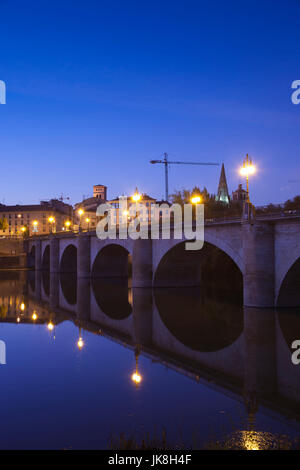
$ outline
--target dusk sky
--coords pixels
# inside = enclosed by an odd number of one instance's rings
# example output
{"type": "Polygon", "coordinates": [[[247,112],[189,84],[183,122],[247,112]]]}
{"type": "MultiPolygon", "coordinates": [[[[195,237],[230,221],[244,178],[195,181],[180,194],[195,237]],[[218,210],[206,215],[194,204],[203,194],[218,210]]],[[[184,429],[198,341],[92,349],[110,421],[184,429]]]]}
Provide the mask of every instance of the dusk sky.
{"type": "MultiPolygon", "coordinates": [[[[64,194],[74,203],[91,194],[93,184],[106,184],[109,198],[134,192],[135,187],[159,199],[164,195],[164,174],[162,165],[150,165],[149,160],[158,158],[166,151],[173,160],[224,162],[230,193],[242,180],[237,171],[246,153],[251,155],[258,169],[249,186],[254,204],[279,203],[300,193],[300,107],[291,103],[291,83],[300,78],[300,3],[296,0],[276,1],[153,1],[149,2],[111,1],[46,1],[2,0],[1,7],[0,80],[6,81],[7,105],[0,105],[1,203],[34,203],[64,194]]],[[[216,192],[221,167],[174,166],[170,170],[170,194],[176,189],[206,186],[210,192],[216,192]]]]}

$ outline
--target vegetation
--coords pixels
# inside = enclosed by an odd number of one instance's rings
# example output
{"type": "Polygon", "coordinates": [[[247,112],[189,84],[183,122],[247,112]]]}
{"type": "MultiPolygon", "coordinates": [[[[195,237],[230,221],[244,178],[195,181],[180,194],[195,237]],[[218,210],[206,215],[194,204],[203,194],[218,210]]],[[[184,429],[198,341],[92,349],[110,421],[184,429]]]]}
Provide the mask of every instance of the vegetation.
{"type": "MultiPolygon", "coordinates": [[[[198,187],[194,187],[192,190],[184,189],[180,191],[175,191],[175,193],[171,195],[171,202],[183,205],[191,202],[191,198],[196,195],[201,197],[201,202],[205,204],[205,217],[206,219],[222,217],[238,217],[242,215],[242,205],[238,202],[232,201],[228,204],[216,200],[216,196],[214,194],[210,194],[204,186],[203,191],[198,187]]],[[[291,200],[287,200],[284,204],[270,204],[263,207],[259,207],[255,210],[257,214],[261,214],[280,213],[290,211],[300,210],[300,194],[291,200]]]]}
{"type": "Polygon", "coordinates": [[[201,199],[201,202],[205,204],[205,219],[220,217],[236,217],[241,216],[242,212],[242,208],[240,204],[234,201],[232,201],[228,204],[216,200],[216,196],[208,192],[205,186],[202,191],[199,187],[195,187],[191,190],[184,189],[181,191],[176,191],[171,197],[172,203],[176,203],[182,205],[186,204],[191,202],[191,197],[200,195],[201,199]]]}
{"type": "Polygon", "coordinates": [[[161,437],[151,436],[147,432],[139,441],[134,435],[130,436],[123,434],[112,436],[107,447],[112,450],[190,450],[299,450],[300,441],[297,439],[293,440],[285,435],[273,434],[268,432],[248,431],[250,430],[240,431],[234,431],[220,440],[214,439],[205,444],[198,443],[194,438],[192,445],[186,446],[181,438],[175,443],[167,439],[166,431],[163,429],[161,437]]]}
{"type": "Polygon", "coordinates": [[[2,231],[7,229],[8,227],[8,222],[6,218],[5,217],[1,219],[0,220],[0,230],[2,230],[2,231]]]}
{"type": "Polygon", "coordinates": [[[300,195],[296,195],[291,201],[290,199],[286,201],[283,205],[279,205],[270,204],[262,208],[257,208],[257,213],[279,213],[289,211],[300,210],[300,195]]]}

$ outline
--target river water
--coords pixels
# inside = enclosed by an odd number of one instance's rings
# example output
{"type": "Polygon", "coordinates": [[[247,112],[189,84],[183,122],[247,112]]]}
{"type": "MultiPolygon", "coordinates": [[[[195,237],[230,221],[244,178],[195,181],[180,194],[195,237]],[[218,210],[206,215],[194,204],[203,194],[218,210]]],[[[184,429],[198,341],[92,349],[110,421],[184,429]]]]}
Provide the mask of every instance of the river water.
{"type": "Polygon", "coordinates": [[[245,448],[263,448],[279,435],[286,435],[291,443],[300,436],[300,366],[292,363],[292,342],[300,337],[300,310],[271,310],[243,308],[232,298],[196,288],[160,289],[128,289],[127,282],[107,280],[78,280],[72,275],[61,276],[21,271],[1,271],[0,276],[0,357],[1,397],[0,409],[1,431],[0,448],[5,449],[104,449],[121,446],[122,435],[140,442],[144,438],[159,441],[165,436],[170,447],[205,448],[229,441],[234,436],[240,435],[245,448]]]}

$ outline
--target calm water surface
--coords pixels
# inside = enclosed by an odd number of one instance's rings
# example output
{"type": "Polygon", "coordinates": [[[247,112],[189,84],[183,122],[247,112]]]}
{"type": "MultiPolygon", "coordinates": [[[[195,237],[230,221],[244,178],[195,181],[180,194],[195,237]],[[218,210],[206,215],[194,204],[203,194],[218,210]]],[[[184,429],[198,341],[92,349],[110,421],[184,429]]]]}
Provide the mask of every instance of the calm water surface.
{"type": "Polygon", "coordinates": [[[0,339],[6,343],[6,365],[0,365],[1,389],[0,418],[1,422],[0,445],[3,449],[20,449],[107,448],[112,436],[121,434],[133,435],[139,440],[146,434],[161,436],[162,429],[166,429],[168,439],[173,443],[184,442],[186,446],[202,445],[228,435],[234,430],[246,430],[289,435],[292,439],[299,436],[300,400],[300,367],[292,364],[290,347],[293,340],[300,339],[300,311],[278,311],[258,309],[244,309],[224,295],[198,289],[128,289],[127,284],[105,280],[78,280],[70,275],[61,276],[39,275],[33,272],[2,272],[0,274],[0,339]],[[137,386],[131,378],[136,369],[142,381],[137,386]]]}

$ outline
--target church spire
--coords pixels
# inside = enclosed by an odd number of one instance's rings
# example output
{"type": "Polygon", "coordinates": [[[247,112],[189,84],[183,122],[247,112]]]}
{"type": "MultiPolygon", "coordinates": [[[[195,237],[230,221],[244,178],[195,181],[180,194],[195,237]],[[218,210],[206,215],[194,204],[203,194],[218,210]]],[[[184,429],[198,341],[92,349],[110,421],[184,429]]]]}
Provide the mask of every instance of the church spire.
{"type": "Polygon", "coordinates": [[[229,195],[225,171],[224,163],[223,162],[222,166],[219,183],[217,197],[216,195],[216,200],[224,203],[229,204],[229,195]]]}

